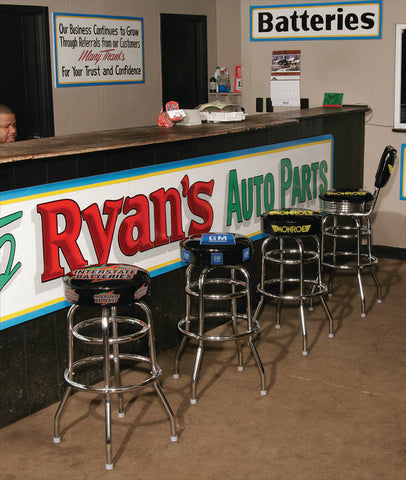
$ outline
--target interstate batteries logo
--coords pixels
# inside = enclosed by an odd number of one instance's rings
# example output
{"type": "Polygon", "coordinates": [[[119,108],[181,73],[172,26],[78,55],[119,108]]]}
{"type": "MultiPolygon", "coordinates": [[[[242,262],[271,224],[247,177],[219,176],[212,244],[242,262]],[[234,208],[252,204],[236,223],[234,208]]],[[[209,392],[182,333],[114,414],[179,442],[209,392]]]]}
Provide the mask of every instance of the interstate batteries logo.
{"type": "Polygon", "coordinates": [[[79,280],[88,280],[92,282],[100,282],[110,280],[129,280],[135,277],[138,273],[138,269],[130,266],[124,265],[110,265],[112,266],[96,267],[92,267],[81,269],[75,270],[74,273],[73,278],[79,280]]]}
{"type": "Polygon", "coordinates": [[[93,295],[94,303],[102,306],[110,304],[114,304],[117,303],[120,297],[120,294],[113,293],[115,292],[113,291],[108,291],[110,292],[99,293],[101,294],[97,294],[93,295]]]}

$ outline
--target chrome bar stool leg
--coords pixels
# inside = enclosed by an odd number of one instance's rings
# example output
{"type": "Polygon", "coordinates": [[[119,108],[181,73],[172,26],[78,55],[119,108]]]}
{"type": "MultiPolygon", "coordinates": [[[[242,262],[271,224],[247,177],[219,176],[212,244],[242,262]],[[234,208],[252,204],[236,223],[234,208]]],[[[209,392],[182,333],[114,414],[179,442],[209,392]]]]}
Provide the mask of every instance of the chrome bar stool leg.
{"type": "MultiPolygon", "coordinates": [[[[117,387],[121,385],[121,375],[119,355],[119,344],[113,344],[113,350],[114,372],[114,376],[115,386],[117,387]]],[[[113,338],[119,336],[118,330],[117,319],[117,307],[111,307],[112,329],[113,338]]],[[[118,418],[124,418],[125,414],[124,409],[124,398],[121,392],[118,396],[118,418]]]]}
{"type": "Polygon", "coordinates": [[[110,369],[110,353],[109,330],[109,307],[103,307],[102,310],[101,322],[102,336],[102,340],[104,351],[104,363],[103,367],[105,395],[105,433],[106,455],[106,469],[109,470],[113,469],[111,435],[111,402],[109,390],[110,390],[110,378],[111,374],[110,369]]]}
{"type": "MultiPolygon", "coordinates": [[[[154,325],[153,324],[151,311],[148,305],[145,302],[141,301],[137,304],[144,312],[146,316],[149,328],[148,329],[148,340],[151,368],[151,375],[155,377],[161,374],[161,370],[158,363],[157,359],[155,343],[154,325]]],[[[167,414],[170,424],[170,429],[171,433],[170,438],[171,442],[177,442],[178,438],[176,430],[176,426],[174,414],[166,397],[159,382],[155,380],[154,385],[155,390],[158,395],[167,414]]]]}
{"type": "MultiPolygon", "coordinates": [[[[237,321],[237,301],[234,297],[231,301],[231,307],[232,327],[233,335],[238,336],[237,321]]],[[[243,371],[244,367],[243,366],[243,361],[242,348],[241,344],[239,340],[235,340],[236,345],[237,349],[238,359],[238,367],[237,367],[239,371],[243,371]]],[[[236,291],[235,280],[236,282],[236,273],[234,267],[231,271],[232,291],[232,295],[235,295],[236,291]]]]}

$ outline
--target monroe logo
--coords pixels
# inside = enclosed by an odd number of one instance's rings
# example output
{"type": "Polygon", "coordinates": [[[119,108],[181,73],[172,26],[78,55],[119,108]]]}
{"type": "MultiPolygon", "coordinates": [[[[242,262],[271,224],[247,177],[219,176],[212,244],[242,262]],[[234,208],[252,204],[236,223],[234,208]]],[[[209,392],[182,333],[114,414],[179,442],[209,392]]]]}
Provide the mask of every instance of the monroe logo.
{"type": "Polygon", "coordinates": [[[304,233],[308,233],[310,229],[311,225],[293,226],[288,226],[272,225],[272,228],[275,233],[288,233],[295,234],[304,233]]]}
{"type": "Polygon", "coordinates": [[[290,215],[305,215],[309,216],[313,215],[313,211],[309,210],[273,210],[268,213],[271,215],[281,215],[281,216],[285,215],[289,216],[290,215]]]}
{"type": "Polygon", "coordinates": [[[333,192],[335,191],[333,191],[327,192],[327,195],[332,196],[364,196],[369,192],[361,191],[341,191],[333,192]]]}
{"type": "Polygon", "coordinates": [[[93,297],[95,303],[104,306],[104,305],[117,303],[120,297],[120,294],[115,294],[113,290],[108,292],[97,294],[96,293],[93,297]]]}

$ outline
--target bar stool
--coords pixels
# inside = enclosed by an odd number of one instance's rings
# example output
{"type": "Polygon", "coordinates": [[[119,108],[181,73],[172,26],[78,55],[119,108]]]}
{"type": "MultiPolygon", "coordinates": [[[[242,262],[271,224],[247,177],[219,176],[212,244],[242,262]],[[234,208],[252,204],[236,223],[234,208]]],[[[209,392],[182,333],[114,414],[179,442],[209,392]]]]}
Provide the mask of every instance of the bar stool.
{"type": "Polygon", "coordinates": [[[322,283],[321,273],[320,240],[322,218],[320,214],[311,210],[295,209],[287,209],[283,210],[272,210],[261,215],[262,231],[270,235],[264,239],[261,248],[261,278],[257,288],[260,298],[254,316],[255,320],[259,317],[265,299],[277,299],[276,322],[275,328],[280,328],[281,309],[284,301],[298,301],[300,305],[300,312],[302,332],[302,355],[308,355],[306,322],[304,310],[304,303],[309,300],[309,310],[313,309],[313,299],[319,297],[322,304],[329,324],[329,338],[334,338],[332,317],[324,297],[327,292],[327,286],[322,283]]]}
{"type": "Polygon", "coordinates": [[[123,264],[88,265],[72,271],[63,277],[65,299],[72,304],[68,312],[68,366],[64,373],[67,386],[54,417],[54,443],[61,442],[60,418],[72,389],[103,394],[105,401],[105,418],[106,470],[113,469],[111,436],[111,394],[118,394],[118,417],[124,417],[124,409],[123,394],[152,384],[162,403],[170,421],[171,441],[178,441],[173,413],[158,381],[162,372],[157,362],[151,311],[144,301],[150,289],[150,274],[139,267],[123,264]],[[138,364],[147,364],[150,372],[146,378],[135,384],[122,384],[120,364],[129,364],[135,370],[138,364]],[[149,356],[119,352],[119,345],[138,342],[143,337],[147,337],[149,356]],[[101,316],[78,321],[73,320],[80,307],[91,307],[91,311],[97,309],[101,316]],[[81,345],[96,345],[102,348],[101,354],[88,356],[74,355],[81,345]],[[130,306],[142,314],[143,319],[129,316],[118,316],[117,306],[130,306]],[[103,382],[95,383],[102,378],[103,382]]]}
{"type": "Polygon", "coordinates": [[[238,370],[243,371],[243,362],[241,340],[246,338],[253,354],[261,379],[261,395],[266,395],[265,376],[263,366],[254,342],[254,338],[260,327],[259,322],[252,320],[250,276],[246,268],[241,265],[251,259],[253,251],[253,242],[243,235],[227,233],[209,233],[193,235],[180,242],[182,260],[187,263],[185,292],[186,296],[186,316],[178,322],[178,328],[183,335],[175,356],[174,378],[179,378],[179,362],[187,341],[191,339],[196,339],[198,346],[191,381],[191,404],[197,404],[196,388],[202,361],[204,345],[207,342],[235,341],[238,355],[238,370]],[[207,323],[231,327],[224,334],[218,335],[207,327],[207,323]],[[216,308],[229,308],[225,311],[219,310],[212,311],[216,308]]]}
{"type": "Polygon", "coordinates": [[[368,268],[374,280],[377,290],[377,302],[382,304],[381,286],[374,268],[378,261],[372,253],[372,238],[371,215],[374,210],[380,189],[384,187],[389,179],[395,164],[397,152],[392,146],[387,146],[381,156],[375,178],[375,189],[373,194],[364,190],[341,189],[337,190],[328,190],[319,196],[321,212],[324,216],[322,228],[322,266],[329,270],[328,290],[330,297],[332,293],[332,280],[334,271],[356,270],[361,300],[361,317],[365,317],[365,297],[361,274],[364,268],[368,268]]]}

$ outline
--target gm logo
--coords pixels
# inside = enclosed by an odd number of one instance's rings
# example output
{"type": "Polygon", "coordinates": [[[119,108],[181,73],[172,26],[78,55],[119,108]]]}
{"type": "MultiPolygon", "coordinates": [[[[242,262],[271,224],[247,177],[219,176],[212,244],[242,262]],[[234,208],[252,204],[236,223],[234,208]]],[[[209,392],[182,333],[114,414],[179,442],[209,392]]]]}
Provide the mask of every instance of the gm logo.
{"type": "Polygon", "coordinates": [[[235,238],[233,234],[223,233],[207,233],[202,235],[200,243],[202,245],[216,245],[220,244],[225,245],[235,245],[235,238]]]}
{"type": "Polygon", "coordinates": [[[190,252],[184,249],[182,249],[182,260],[185,262],[190,263],[190,252]]]}

